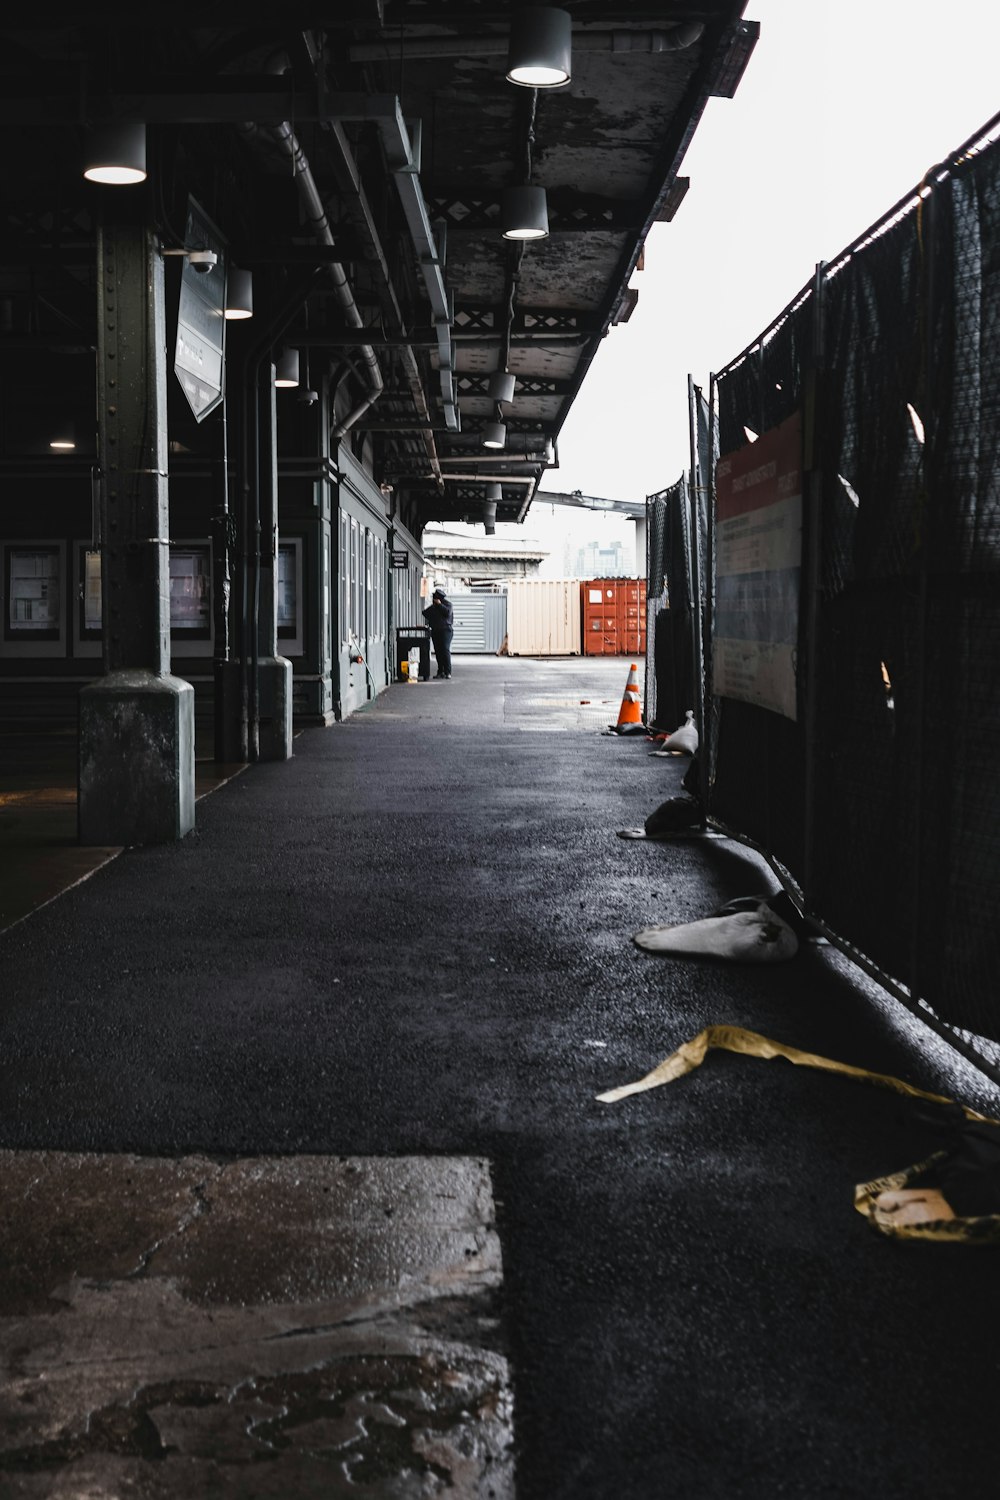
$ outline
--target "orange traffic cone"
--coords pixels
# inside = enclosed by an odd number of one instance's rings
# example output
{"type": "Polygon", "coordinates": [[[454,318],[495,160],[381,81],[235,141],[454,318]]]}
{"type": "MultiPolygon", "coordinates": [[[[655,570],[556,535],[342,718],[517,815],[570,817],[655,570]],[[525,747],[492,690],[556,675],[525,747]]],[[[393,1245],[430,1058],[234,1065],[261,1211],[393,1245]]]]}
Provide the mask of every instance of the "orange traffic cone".
{"type": "Polygon", "coordinates": [[[637,671],[637,664],[632,662],[617,722],[616,729],[620,730],[624,726],[642,724],[640,705],[640,700],[637,671]]]}

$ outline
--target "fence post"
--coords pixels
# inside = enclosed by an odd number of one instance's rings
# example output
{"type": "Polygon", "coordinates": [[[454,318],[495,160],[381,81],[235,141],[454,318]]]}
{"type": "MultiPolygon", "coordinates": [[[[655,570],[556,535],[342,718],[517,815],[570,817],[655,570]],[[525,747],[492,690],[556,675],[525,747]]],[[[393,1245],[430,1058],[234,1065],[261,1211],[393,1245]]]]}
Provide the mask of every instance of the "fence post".
{"type": "Polygon", "coordinates": [[[645,564],[646,596],[645,613],[642,619],[646,643],[644,667],[643,706],[647,726],[655,722],[656,705],[655,698],[655,640],[650,630],[651,566],[652,529],[650,513],[651,505],[651,498],[648,494],[645,498],[645,564]],[[650,658],[652,654],[654,664],[654,678],[653,713],[650,715],[650,658]]]}
{"type": "Polygon", "coordinates": [[[704,503],[707,481],[701,461],[698,438],[697,390],[689,373],[688,380],[688,397],[690,468],[689,500],[690,558],[689,582],[692,636],[693,672],[693,687],[698,714],[701,721],[698,727],[701,742],[706,742],[705,711],[705,671],[703,633],[703,599],[704,579],[700,540],[700,505],[704,503]]]}
{"type": "Polygon", "coordinates": [[[702,581],[703,599],[698,602],[703,609],[703,638],[702,653],[703,669],[702,733],[699,751],[699,788],[702,805],[707,817],[716,752],[716,723],[713,708],[712,675],[712,634],[714,626],[716,547],[714,457],[719,447],[718,424],[717,377],[713,371],[709,379],[709,452],[711,472],[706,475],[703,496],[706,519],[706,551],[702,581]]]}
{"type": "Polygon", "coordinates": [[[938,187],[932,176],[917,212],[918,274],[918,303],[919,375],[916,398],[924,430],[921,452],[920,480],[914,524],[917,597],[917,668],[914,685],[914,722],[916,729],[914,752],[913,860],[912,864],[909,990],[917,999],[924,993],[920,980],[924,934],[922,920],[927,771],[927,671],[931,646],[929,635],[929,606],[932,515],[931,492],[936,421],[930,397],[935,388],[932,365],[934,343],[936,238],[938,217],[936,210],[938,187]]]}
{"type": "Polygon", "coordinates": [[[812,350],[804,385],[803,458],[803,519],[806,543],[802,584],[805,608],[803,629],[799,631],[804,651],[804,817],[802,894],[804,911],[815,911],[818,786],[822,738],[820,722],[820,615],[823,569],[823,470],[822,466],[824,331],[825,262],[816,264],[813,282],[812,350]]]}

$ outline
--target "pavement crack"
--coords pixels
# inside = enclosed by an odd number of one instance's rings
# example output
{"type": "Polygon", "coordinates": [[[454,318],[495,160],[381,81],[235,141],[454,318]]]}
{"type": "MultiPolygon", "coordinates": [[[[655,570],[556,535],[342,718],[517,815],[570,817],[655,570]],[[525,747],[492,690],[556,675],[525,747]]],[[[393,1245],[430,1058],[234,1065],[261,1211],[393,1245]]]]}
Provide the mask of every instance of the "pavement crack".
{"type": "MultiPolygon", "coordinates": [[[[183,1213],[176,1224],[144,1251],[140,1252],[136,1266],[121,1279],[128,1281],[139,1279],[147,1274],[154,1259],[163,1249],[187,1231],[193,1223],[211,1211],[212,1206],[207,1194],[208,1182],[204,1180],[192,1185],[189,1190],[194,1200],[188,1210],[183,1213]]],[[[225,1169],[220,1167],[216,1175],[216,1181],[225,1169]]]]}

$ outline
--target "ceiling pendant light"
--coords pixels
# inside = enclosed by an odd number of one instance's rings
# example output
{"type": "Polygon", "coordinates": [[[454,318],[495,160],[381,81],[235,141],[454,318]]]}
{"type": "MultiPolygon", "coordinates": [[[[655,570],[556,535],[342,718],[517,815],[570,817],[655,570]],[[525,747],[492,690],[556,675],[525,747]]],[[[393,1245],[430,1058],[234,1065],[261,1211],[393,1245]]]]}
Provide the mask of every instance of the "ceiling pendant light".
{"type": "Polygon", "coordinates": [[[517,241],[527,241],[546,237],[549,232],[546,193],[543,187],[524,185],[503,190],[501,206],[502,232],[504,238],[517,241]]]}
{"type": "Polygon", "coordinates": [[[515,386],[515,376],[504,370],[498,370],[490,375],[488,385],[488,394],[491,400],[503,403],[513,402],[515,386]]]}
{"type": "Polygon", "coordinates": [[[527,7],[515,13],[512,21],[509,42],[507,79],[513,83],[532,88],[555,88],[569,83],[571,75],[571,16],[565,9],[552,7],[527,7]]]}
{"type": "Polygon", "coordinates": [[[228,270],[226,285],[226,297],[224,316],[226,320],[244,320],[253,317],[253,280],[251,271],[231,265],[228,270]]]}
{"type": "Polygon", "coordinates": [[[56,452],[71,452],[76,450],[75,429],[74,424],[64,421],[57,429],[55,434],[48,442],[49,449],[56,452]]]}
{"type": "Polygon", "coordinates": [[[142,121],[97,127],[88,133],[83,174],[87,180],[110,185],[130,185],[146,180],[146,126],[142,121]]]}
{"type": "Polygon", "coordinates": [[[491,482],[486,485],[486,496],[483,507],[483,518],[486,535],[495,535],[497,505],[502,493],[502,488],[500,482],[491,482]]]}
{"type": "Polygon", "coordinates": [[[503,449],[506,444],[506,425],[501,422],[490,422],[485,425],[483,432],[483,447],[495,449],[503,449]]]}
{"type": "Polygon", "coordinates": [[[286,348],[282,352],[276,364],[274,383],[277,388],[296,388],[299,384],[299,352],[297,348],[286,348]]]}

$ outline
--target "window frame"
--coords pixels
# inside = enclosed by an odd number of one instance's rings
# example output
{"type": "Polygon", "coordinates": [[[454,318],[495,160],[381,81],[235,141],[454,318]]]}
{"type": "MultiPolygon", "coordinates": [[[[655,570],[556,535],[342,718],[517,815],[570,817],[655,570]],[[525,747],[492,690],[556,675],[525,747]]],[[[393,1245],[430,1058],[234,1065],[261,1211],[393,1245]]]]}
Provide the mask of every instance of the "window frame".
{"type": "Polygon", "coordinates": [[[3,614],[0,630],[0,655],[11,657],[63,657],[67,655],[68,583],[66,569],[66,544],[64,540],[16,538],[0,541],[0,586],[3,614]],[[57,606],[56,623],[36,628],[20,628],[12,625],[10,614],[13,595],[13,565],[16,554],[48,554],[55,559],[55,568],[50,577],[54,583],[52,594],[57,606]]]}

